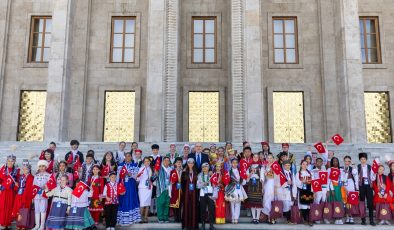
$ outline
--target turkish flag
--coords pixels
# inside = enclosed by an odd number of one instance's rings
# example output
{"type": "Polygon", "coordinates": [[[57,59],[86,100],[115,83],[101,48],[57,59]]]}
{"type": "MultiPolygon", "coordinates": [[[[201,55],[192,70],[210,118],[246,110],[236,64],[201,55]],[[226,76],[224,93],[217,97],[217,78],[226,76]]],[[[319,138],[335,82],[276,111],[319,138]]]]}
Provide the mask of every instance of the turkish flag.
{"type": "Polygon", "coordinates": [[[119,177],[121,178],[119,179],[124,179],[124,178],[128,172],[127,168],[124,166],[123,166],[120,171],[119,177]]]}
{"type": "Polygon", "coordinates": [[[108,176],[110,171],[110,165],[107,165],[107,164],[103,166],[102,172],[102,176],[108,176]]]}
{"type": "Polygon", "coordinates": [[[39,160],[45,160],[45,150],[41,151],[39,158],[39,160]]]}
{"type": "Polygon", "coordinates": [[[8,189],[11,187],[14,181],[11,175],[7,175],[7,177],[5,179],[5,187],[8,189]]]}
{"type": "Polygon", "coordinates": [[[75,171],[79,171],[78,170],[81,166],[81,164],[79,160],[79,158],[77,155],[76,160],[74,164],[74,167],[73,167],[75,171]]]}
{"type": "Polygon", "coordinates": [[[379,165],[379,163],[376,158],[373,162],[372,167],[373,168],[371,168],[374,173],[376,174],[378,171],[379,165]]]}
{"type": "Polygon", "coordinates": [[[80,198],[80,197],[87,188],[89,188],[89,186],[85,183],[81,181],[79,182],[78,182],[75,188],[72,193],[72,195],[73,195],[78,198],[80,198]]]}
{"type": "Polygon", "coordinates": [[[33,185],[32,190],[32,198],[34,198],[37,194],[40,189],[40,187],[36,185],[33,185]]]}
{"type": "Polygon", "coordinates": [[[247,179],[247,176],[246,169],[244,170],[240,170],[240,177],[245,180],[247,179]]]}
{"type": "Polygon", "coordinates": [[[326,172],[320,171],[319,174],[320,181],[322,185],[327,185],[328,181],[328,172],[326,172]]]}
{"type": "Polygon", "coordinates": [[[281,170],[279,174],[280,180],[280,184],[281,186],[285,183],[287,182],[287,178],[286,177],[281,170]]]}
{"type": "Polygon", "coordinates": [[[155,164],[154,169],[155,171],[159,171],[161,166],[161,158],[158,157],[155,164]]]}
{"type": "Polygon", "coordinates": [[[225,172],[223,176],[222,180],[225,185],[228,185],[229,184],[231,179],[229,173],[227,172],[225,172]]]}
{"type": "Polygon", "coordinates": [[[318,142],[320,143],[316,143],[314,146],[319,153],[321,153],[321,154],[326,152],[326,151],[322,143],[323,142],[318,142]]]}
{"type": "Polygon", "coordinates": [[[359,203],[359,193],[357,192],[349,192],[347,199],[347,203],[353,205],[358,205],[359,203]]]}
{"type": "Polygon", "coordinates": [[[331,180],[338,181],[340,173],[340,170],[337,168],[330,168],[331,170],[329,177],[331,180]]]}
{"type": "Polygon", "coordinates": [[[213,185],[215,186],[218,185],[218,180],[219,174],[217,173],[215,173],[211,176],[210,181],[212,184],[213,185]]]}
{"type": "Polygon", "coordinates": [[[74,170],[73,175],[73,180],[75,181],[79,179],[79,174],[78,170],[74,170]]]}
{"type": "Polygon", "coordinates": [[[240,166],[240,169],[241,171],[244,170],[246,171],[249,167],[249,166],[248,162],[244,159],[241,159],[240,164],[239,162],[240,166]]]}
{"type": "Polygon", "coordinates": [[[314,179],[316,180],[312,180],[311,184],[313,189],[313,192],[318,192],[322,191],[322,185],[320,179],[314,179]]]}
{"type": "Polygon", "coordinates": [[[118,183],[117,190],[118,194],[122,194],[126,192],[126,189],[123,183],[118,183]]]}
{"type": "Polygon", "coordinates": [[[271,166],[271,168],[276,175],[279,175],[280,171],[281,173],[281,168],[278,162],[276,160],[271,166]]]}
{"type": "Polygon", "coordinates": [[[50,190],[51,190],[57,187],[57,183],[55,178],[53,173],[49,179],[46,184],[49,191],[50,190]]]}
{"type": "Polygon", "coordinates": [[[332,138],[331,138],[336,145],[341,145],[339,144],[343,143],[344,139],[338,134],[334,134],[336,135],[332,136],[332,138]]]}
{"type": "Polygon", "coordinates": [[[171,173],[170,179],[171,183],[177,183],[179,181],[177,172],[175,171],[177,170],[173,170],[171,173]]]}

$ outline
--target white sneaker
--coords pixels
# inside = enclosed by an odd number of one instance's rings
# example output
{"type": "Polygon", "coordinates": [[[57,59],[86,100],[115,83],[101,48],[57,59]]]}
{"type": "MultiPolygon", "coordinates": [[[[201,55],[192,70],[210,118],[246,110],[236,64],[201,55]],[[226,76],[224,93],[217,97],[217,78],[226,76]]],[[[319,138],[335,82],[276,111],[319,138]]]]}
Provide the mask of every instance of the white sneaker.
{"type": "Polygon", "coordinates": [[[324,223],[326,224],[330,224],[330,221],[326,219],[324,219],[324,223]]]}
{"type": "Polygon", "coordinates": [[[338,222],[339,225],[343,225],[343,220],[341,219],[339,219],[338,222]]]}
{"type": "Polygon", "coordinates": [[[386,221],[382,220],[379,222],[379,225],[383,225],[385,222],[386,221]]]}
{"type": "Polygon", "coordinates": [[[384,222],[388,225],[392,225],[391,224],[389,220],[387,220],[384,222]]]}

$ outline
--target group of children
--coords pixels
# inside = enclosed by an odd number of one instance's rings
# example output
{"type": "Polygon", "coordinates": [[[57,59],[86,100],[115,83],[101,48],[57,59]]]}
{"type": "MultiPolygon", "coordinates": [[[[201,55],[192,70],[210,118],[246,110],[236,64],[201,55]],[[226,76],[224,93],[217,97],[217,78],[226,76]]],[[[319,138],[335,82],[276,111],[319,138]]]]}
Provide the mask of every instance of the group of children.
{"type": "Polygon", "coordinates": [[[359,153],[359,164],[355,167],[350,156],[344,156],[344,166],[340,167],[339,160],[332,152],[320,154],[308,152],[303,158],[297,171],[295,156],[289,152],[289,144],[282,144],[282,151],[276,157],[271,153],[268,142],[262,142],[262,151],[253,154],[250,146],[246,141],[240,154],[233,150],[231,143],[217,149],[215,145],[202,150],[202,144],[197,142],[194,146],[184,145],[181,155],[176,152],[175,144],[171,144],[169,153],[161,157],[158,144],[152,145],[152,155],[143,157],[137,143],[133,143],[131,152],[125,152],[126,142],[119,142],[119,148],[115,153],[106,152],[99,163],[95,158],[94,151],[89,150],[85,157],[78,149],[80,143],[74,139],[70,144],[71,149],[62,161],[55,160],[54,153],[56,147],[55,143],[41,153],[37,165],[37,171],[33,174],[28,160],[24,160],[20,169],[15,166],[16,158],[12,155],[8,156],[6,164],[0,168],[0,229],[9,228],[15,219],[18,229],[83,229],[94,228],[103,220],[107,229],[115,229],[116,225],[125,226],[136,223],[147,223],[149,214],[157,215],[159,223],[169,222],[169,216],[173,216],[176,222],[182,222],[182,229],[198,229],[200,222],[205,230],[205,223],[209,221],[209,229],[215,229],[214,224],[238,223],[241,209],[245,209],[251,214],[253,223],[258,224],[263,220],[269,224],[275,224],[278,218],[284,217],[290,225],[299,223],[296,217],[300,216],[304,223],[311,226],[322,221],[327,224],[332,220],[337,224],[342,224],[345,217],[345,224],[354,224],[354,217],[360,216],[362,225],[366,224],[366,216],[362,214],[365,204],[368,209],[370,224],[374,226],[374,209],[380,224],[390,224],[394,210],[394,161],[388,161],[389,175],[384,174],[385,166],[374,161],[373,165],[367,164],[367,153],[359,153]],[[28,225],[30,219],[34,219],[34,226],[28,225]]]}

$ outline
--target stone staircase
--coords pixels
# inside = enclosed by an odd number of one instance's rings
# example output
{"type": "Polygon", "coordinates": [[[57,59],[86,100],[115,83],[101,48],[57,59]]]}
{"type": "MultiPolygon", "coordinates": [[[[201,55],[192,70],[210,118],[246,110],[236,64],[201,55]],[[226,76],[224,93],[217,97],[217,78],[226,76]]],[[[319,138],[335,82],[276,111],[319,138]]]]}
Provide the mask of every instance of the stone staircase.
{"type": "MultiPolygon", "coordinates": [[[[394,144],[341,144],[339,147],[334,144],[329,144],[328,149],[334,151],[336,156],[341,159],[346,155],[350,155],[356,164],[358,161],[358,152],[367,152],[369,156],[369,161],[375,158],[379,158],[381,162],[385,162],[389,159],[394,159],[394,144]]],[[[6,141],[4,142],[0,142],[0,162],[5,162],[7,156],[12,153],[16,155],[18,164],[20,164],[23,159],[29,159],[33,155],[38,155],[43,149],[47,148],[48,143],[42,142],[22,142],[6,141]]],[[[107,151],[115,151],[118,145],[117,143],[95,142],[81,142],[80,149],[85,155],[87,151],[91,149],[95,151],[96,159],[102,159],[103,154],[107,151]]],[[[296,155],[297,163],[298,164],[310,147],[314,152],[315,150],[312,143],[307,144],[290,144],[290,151],[296,155]]],[[[69,151],[69,142],[59,142],[57,146],[56,154],[59,159],[64,159],[65,153],[69,151]]],[[[146,142],[139,142],[139,148],[143,151],[143,155],[149,155],[151,152],[150,146],[154,143],[146,142]]],[[[164,154],[168,152],[170,142],[159,142],[160,148],[160,154],[164,154]]],[[[271,144],[271,150],[275,155],[281,151],[281,144],[271,144]]],[[[257,152],[261,150],[261,146],[260,143],[251,143],[251,145],[253,152],[257,152]]],[[[241,153],[242,150],[242,143],[233,143],[234,149],[241,153]]],[[[181,152],[185,142],[176,142],[177,152],[181,152]]],[[[33,165],[35,169],[35,162],[39,159],[36,157],[30,160],[33,165]]],[[[220,143],[216,143],[217,146],[223,146],[226,144],[222,142],[220,143]]],[[[209,147],[210,143],[203,143],[203,147],[209,147]]],[[[128,143],[126,150],[130,150],[130,143],[128,143]]]]}

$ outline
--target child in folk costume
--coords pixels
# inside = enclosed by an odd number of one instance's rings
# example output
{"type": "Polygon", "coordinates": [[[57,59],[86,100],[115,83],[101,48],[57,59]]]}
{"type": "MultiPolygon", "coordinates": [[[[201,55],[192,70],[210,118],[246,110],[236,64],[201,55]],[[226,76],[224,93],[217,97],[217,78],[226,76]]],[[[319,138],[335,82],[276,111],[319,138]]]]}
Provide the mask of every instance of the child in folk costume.
{"type": "MultiPolygon", "coordinates": [[[[345,156],[344,159],[344,166],[341,173],[342,184],[344,187],[346,191],[346,192],[347,197],[351,191],[352,192],[358,191],[359,185],[357,168],[353,167],[352,166],[352,160],[350,156],[345,156]]],[[[354,220],[352,216],[349,214],[347,214],[345,224],[354,224],[354,220]]],[[[344,200],[347,208],[349,209],[350,208],[348,202],[347,204],[347,200],[344,200]]]]}
{"type": "MultiPolygon", "coordinates": [[[[328,181],[329,191],[328,200],[329,202],[333,202],[335,201],[343,203],[344,198],[346,195],[346,193],[344,189],[342,189],[342,182],[341,180],[342,176],[342,172],[340,171],[340,167],[338,158],[334,157],[331,160],[330,164],[330,168],[328,170],[328,174],[329,176],[328,181]],[[330,178],[331,172],[331,171],[336,170],[339,172],[338,180],[334,180],[330,178]]],[[[343,224],[343,220],[340,218],[335,219],[335,224],[343,224]]]]}
{"type": "Polygon", "coordinates": [[[187,165],[185,169],[182,173],[182,177],[181,182],[183,195],[182,196],[182,229],[198,229],[198,210],[197,206],[198,198],[198,190],[196,189],[197,177],[197,169],[193,158],[188,158],[187,165]]]}
{"type": "Polygon", "coordinates": [[[296,173],[295,179],[295,183],[299,190],[299,203],[300,211],[304,220],[304,223],[310,225],[308,226],[313,226],[313,223],[309,221],[309,218],[310,204],[313,203],[313,194],[311,186],[312,175],[307,168],[309,166],[308,165],[307,161],[303,160],[302,159],[301,164],[300,171],[296,173]]]}
{"type": "Polygon", "coordinates": [[[35,216],[35,225],[34,230],[38,230],[38,229],[42,230],[45,229],[45,224],[46,214],[48,203],[48,198],[45,193],[45,191],[46,185],[50,177],[50,174],[46,172],[47,166],[48,166],[48,162],[44,160],[39,160],[37,164],[38,170],[37,174],[34,177],[33,186],[38,186],[39,190],[35,196],[34,198],[35,216]]]}
{"type": "MultiPolygon", "coordinates": [[[[67,152],[65,156],[65,160],[68,164],[68,168],[67,171],[71,173],[74,171],[79,171],[82,163],[84,162],[83,153],[78,150],[79,146],[79,141],[75,140],[71,140],[70,143],[71,151],[67,152]]],[[[79,179],[75,177],[74,180],[75,180],[79,179]]]]}
{"type": "Polygon", "coordinates": [[[259,223],[259,219],[262,208],[262,197],[264,178],[264,174],[261,166],[259,162],[259,154],[253,154],[252,161],[249,168],[247,172],[248,173],[247,186],[247,194],[248,198],[245,202],[245,208],[251,208],[252,218],[253,218],[252,223],[257,224],[259,223]]]}
{"type": "MultiPolygon", "coordinates": [[[[82,165],[80,175],[81,175],[79,179],[89,185],[92,174],[93,165],[95,164],[94,159],[94,154],[90,152],[88,152],[86,156],[86,160],[82,165]]],[[[89,151],[91,151],[90,149],[89,151]]]]}
{"type": "Polygon", "coordinates": [[[151,162],[151,158],[149,157],[145,157],[144,160],[144,165],[140,168],[137,176],[138,188],[139,200],[141,212],[142,219],[141,223],[147,223],[148,221],[148,216],[149,208],[151,203],[152,189],[152,184],[151,180],[152,174],[152,170],[150,166],[151,162]]]}
{"type": "Polygon", "coordinates": [[[88,185],[81,181],[76,186],[76,187],[72,193],[71,204],[70,211],[67,217],[66,224],[66,229],[84,229],[90,227],[94,225],[94,221],[88,209],[89,205],[89,198],[91,198],[94,190],[88,190],[88,185]]]}
{"type": "MultiPolygon", "coordinates": [[[[376,178],[376,179],[373,183],[374,193],[375,191],[374,199],[374,203],[377,209],[379,205],[379,204],[386,203],[391,204],[392,202],[392,196],[390,195],[391,189],[392,184],[389,177],[385,175],[384,174],[384,169],[385,171],[384,165],[379,165],[378,172],[376,178]]],[[[385,224],[390,225],[390,222],[387,220],[381,220],[378,225],[383,225],[385,224]]],[[[380,210],[376,210],[377,214],[380,210]]]]}
{"type": "Polygon", "coordinates": [[[211,182],[214,187],[214,192],[216,189],[217,195],[215,202],[215,208],[216,224],[225,224],[226,209],[225,207],[224,190],[225,186],[230,182],[230,178],[228,173],[223,170],[222,171],[222,167],[223,163],[219,162],[215,164],[215,170],[211,178],[211,182]]]}
{"type": "Polygon", "coordinates": [[[126,193],[120,196],[119,199],[118,215],[117,220],[118,224],[123,225],[128,225],[140,222],[141,220],[140,207],[137,189],[136,179],[139,169],[136,163],[132,162],[132,156],[129,151],[125,156],[125,161],[118,166],[119,176],[119,181],[125,184],[126,189],[126,193]]]}
{"type": "Polygon", "coordinates": [[[157,194],[157,216],[160,224],[162,222],[168,223],[169,214],[170,192],[169,190],[171,189],[170,178],[171,167],[170,166],[170,159],[167,157],[163,157],[163,161],[161,166],[158,172],[158,176],[156,181],[157,185],[156,196],[157,194]]]}
{"type": "Polygon", "coordinates": [[[230,202],[232,215],[232,223],[234,224],[238,224],[239,215],[240,215],[241,202],[247,199],[247,195],[243,187],[246,183],[246,180],[242,179],[241,176],[242,172],[238,169],[238,160],[239,159],[235,158],[231,160],[231,169],[229,170],[230,178],[230,182],[225,188],[225,199],[230,202]]]}
{"type": "Polygon", "coordinates": [[[155,215],[157,213],[156,200],[156,191],[157,189],[156,182],[157,172],[158,174],[157,170],[154,169],[156,165],[157,162],[160,162],[158,163],[159,167],[157,168],[160,168],[162,158],[159,153],[159,145],[155,144],[154,143],[151,147],[152,153],[151,158],[152,156],[151,168],[152,166],[153,174],[153,180],[152,199],[150,207],[150,213],[155,215]]]}
{"type": "Polygon", "coordinates": [[[202,172],[198,175],[197,184],[197,188],[200,189],[199,195],[200,209],[200,219],[202,223],[202,229],[205,229],[205,221],[207,217],[207,213],[209,213],[210,230],[215,230],[214,224],[215,220],[215,207],[214,202],[211,198],[213,194],[213,188],[211,185],[210,177],[209,172],[209,164],[205,162],[205,163],[202,164],[202,172]]]}
{"type": "MultiPolygon", "coordinates": [[[[327,171],[323,165],[323,159],[319,157],[318,157],[315,162],[315,168],[311,171],[313,180],[322,179],[322,180],[327,182],[328,176],[328,175],[327,171]]],[[[322,191],[314,191],[314,204],[319,204],[327,201],[327,195],[328,187],[327,183],[322,183],[322,191]]],[[[324,220],[325,224],[330,224],[329,220],[325,219],[324,220]]],[[[320,224],[320,221],[315,222],[320,224]]]]}
{"type": "Polygon", "coordinates": [[[119,195],[123,195],[126,191],[120,191],[120,186],[116,181],[116,176],[117,178],[116,172],[113,171],[109,173],[109,182],[105,185],[103,193],[103,197],[105,197],[104,214],[105,215],[106,227],[107,230],[115,230],[116,223],[117,219],[117,211],[119,203],[119,195]]]}
{"type": "MultiPolygon", "coordinates": [[[[105,182],[109,182],[109,173],[113,171],[117,171],[116,165],[116,161],[114,157],[112,152],[109,151],[105,153],[101,162],[101,172],[100,170],[101,175],[105,180],[105,182]]],[[[123,158],[121,160],[122,163],[124,160],[124,155],[123,151],[121,155],[123,156],[123,158]]]]}
{"type": "Polygon", "coordinates": [[[55,160],[53,159],[55,158],[54,151],[53,149],[46,149],[46,150],[42,152],[44,153],[40,155],[39,160],[46,160],[48,162],[48,166],[46,171],[51,174],[54,173],[55,160]]]}
{"type": "Polygon", "coordinates": [[[286,182],[284,182],[281,186],[280,177],[275,177],[275,183],[280,186],[278,187],[277,188],[277,194],[278,200],[282,201],[283,203],[283,213],[286,218],[288,223],[291,224],[291,216],[290,209],[297,197],[297,188],[295,176],[293,174],[291,170],[291,162],[288,160],[283,162],[282,166],[283,170],[282,172],[283,174],[286,178],[286,182]]]}
{"type": "Polygon", "coordinates": [[[172,208],[174,215],[175,222],[181,222],[181,198],[182,194],[181,181],[182,172],[183,168],[182,167],[183,161],[181,157],[179,157],[175,159],[174,164],[174,169],[171,171],[170,176],[171,187],[170,208],[172,208]]]}
{"type": "Polygon", "coordinates": [[[100,175],[100,166],[96,164],[95,164],[92,169],[92,176],[89,184],[92,191],[92,196],[90,200],[89,210],[93,219],[95,223],[95,225],[98,225],[100,218],[101,214],[103,211],[102,193],[103,193],[105,183],[104,179],[100,175]]]}
{"type": "Polygon", "coordinates": [[[264,189],[263,196],[263,207],[262,212],[268,217],[266,221],[270,224],[276,224],[276,220],[274,219],[269,218],[271,210],[271,204],[273,200],[274,202],[275,196],[275,175],[272,169],[271,170],[271,166],[275,161],[274,162],[274,157],[272,154],[268,154],[266,160],[267,158],[267,164],[261,169],[263,169],[264,177],[264,182],[263,191],[264,189]]]}
{"type": "MultiPolygon", "coordinates": [[[[372,182],[375,181],[376,177],[371,168],[371,165],[367,164],[367,162],[368,158],[366,153],[359,153],[359,157],[360,163],[357,167],[358,171],[359,183],[359,195],[360,201],[366,201],[369,212],[370,225],[375,226],[374,218],[373,213],[374,209],[373,200],[373,189],[372,182]]],[[[366,225],[366,221],[365,218],[362,218],[362,225],[366,225]]]]}
{"type": "Polygon", "coordinates": [[[74,183],[73,178],[73,174],[68,172],[67,171],[67,162],[65,161],[60,161],[58,165],[58,171],[55,175],[55,179],[57,180],[57,184],[59,185],[61,180],[61,178],[63,175],[68,177],[68,185],[71,189],[73,187],[74,183]]]}
{"type": "Polygon", "coordinates": [[[1,181],[0,190],[0,228],[6,228],[10,226],[12,220],[11,211],[13,207],[14,199],[16,194],[15,191],[18,186],[19,176],[19,170],[15,166],[16,157],[13,155],[7,156],[7,163],[0,170],[0,183],[1,181]]]}
{"type": "Polygon", "coordinates": [[[71,188],[67,186],[68,182],[68,178],[65,174],[60,177],[60,183],[57,187],[50,191],[46,190],[47,197],[53,197],[51,207],[46,224],[46,228],[57,229],[64,229],[66,225],[66,217],[70,212],[72,192],[71,188]]]}
{"type": "MultiPolygon", "coordinates": [[[[22,167],[22,173],[19,177],[17,192],[17,194],[15,198],[12,210],[12,218],[16,218],[16,219],[21,221],[22,217],[20,213],[20,209],[23,208],[30,209],[33,197],[32,196],[32,189],[34,177],[31,173],[31,166],[27,160],[23,160],[22,167]]],[[[22,229],[27,227],[25,226],[18,226],[17,224],[17,228],[22,229]]]]}

